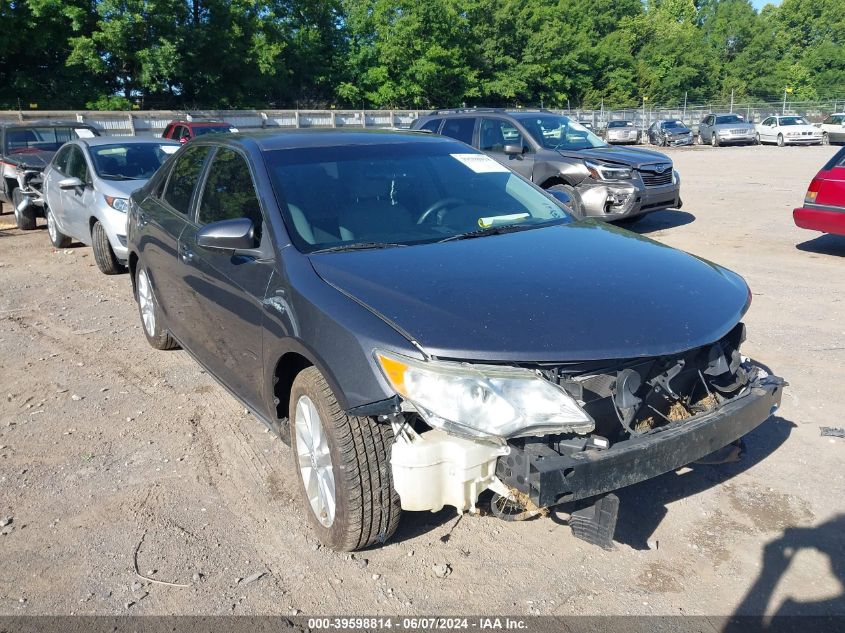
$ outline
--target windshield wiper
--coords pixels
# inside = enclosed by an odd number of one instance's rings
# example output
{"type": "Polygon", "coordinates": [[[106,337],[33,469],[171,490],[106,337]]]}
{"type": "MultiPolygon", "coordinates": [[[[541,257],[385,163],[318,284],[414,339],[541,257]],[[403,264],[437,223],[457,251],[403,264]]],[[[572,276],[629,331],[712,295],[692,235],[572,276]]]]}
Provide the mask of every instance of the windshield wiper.
{"type": "Polygon", "coordinates": [[[557,222],[558,218],[550,221],[530,224],[517,224],[494,226],[456,234],[437,241],[437,243],[482,237],[523,231],[550,225],[557,222]]]}
{"type": "Polygon", "coordinates": [[[140,178],[126,176],[121,174],[100,174],[100,177],[106,179],[122,181],[125,180],[135,180],[140,178]]]}
{"type": "Polygon", "coordinates": [[[360,250],[371,250],[398,247],[403,247],[407,246],[406,244],[385,242],[358,242],[360,243],[345,244],[341,244],[312,251],[310,254],[314,254],[334,252],[338,252],[360,250]]]}

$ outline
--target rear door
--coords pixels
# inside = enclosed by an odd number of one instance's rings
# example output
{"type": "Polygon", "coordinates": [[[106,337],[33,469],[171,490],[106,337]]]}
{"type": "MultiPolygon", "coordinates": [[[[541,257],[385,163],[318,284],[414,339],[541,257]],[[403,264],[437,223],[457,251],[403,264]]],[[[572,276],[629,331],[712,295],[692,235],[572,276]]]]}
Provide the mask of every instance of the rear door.
{"type": "Polygon", "coordinates": [[[187,225],[179,241],[179,261],[181,273],[181,290],[192,307],[193,315],[189,346],[198,359],[225,384],[256,409],[262,409],[262,386],[264,382],[262,336],[264,296],[273,270],[272,249],[260,200],[255,188],[252,167],[244,154],[230,147],[219,147],[213,156],[198,198],[195,221],[187,225]],[[197,245],[197,232],[204,226],[219,221],[245,217],[252,220],[256,236],[256,251],[245,254],[204,248],[197,245]]]}
{"type": "Polygon", "coordinates": [[[470,145],[474,145],[475,131],[477,117],[454,117],[454,118],[445,118],[439,134],[450,137],[470,145]]]}
{"type": "Polygon", "coordinates": [[[519,129],[511,122],[506,119],[495,117],[483,117],[480,122],[478,134],[478,149],[510,169],[531,180],[533,172],[534,160],[534,154],[532,148],[519,129]],[[516,146],[522,148],[522,152],[516,155],[504,153],[505,146],[516,146]]]}
{"type": "Polygon", "coordinates": [[[194,316],[190,311],[183,293],[178,292],[178,281],[182,270],[178,258],[178,241],[189,220],[199,180],[211,151],[210,146],[196,145],[182,150],[175,160],[161,192],[144,200],[138,212],[137,222],[141,233],[141,260],[148,270],[159,306],[165,316],[169,329],[176,338],[184,342],[193,327],[192,321],[194,316]]]}

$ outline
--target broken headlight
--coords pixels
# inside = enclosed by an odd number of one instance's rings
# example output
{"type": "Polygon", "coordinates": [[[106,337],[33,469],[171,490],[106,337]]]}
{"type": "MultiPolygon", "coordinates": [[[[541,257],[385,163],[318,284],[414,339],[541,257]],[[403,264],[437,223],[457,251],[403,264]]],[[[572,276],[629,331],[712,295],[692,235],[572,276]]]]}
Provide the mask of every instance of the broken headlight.
{"type": "Polygon", "coordinates": [[[632,168],[625,166],[618,165],[597,161],[585,160],[584,163],[592,178],[596,180],[625,180],[632,178],[632,168]]]}
{"type": "Polygon", "coordinates": [[[595,426],[591,417],[561,388],[528,369],[436,361],[422,361],[376,350],[376,358],[385,376],[398,394],[413,404],[428,424],[455,434],[502,441],[506,438],[543,435],[555,433],[590,433],[595,426]]]}

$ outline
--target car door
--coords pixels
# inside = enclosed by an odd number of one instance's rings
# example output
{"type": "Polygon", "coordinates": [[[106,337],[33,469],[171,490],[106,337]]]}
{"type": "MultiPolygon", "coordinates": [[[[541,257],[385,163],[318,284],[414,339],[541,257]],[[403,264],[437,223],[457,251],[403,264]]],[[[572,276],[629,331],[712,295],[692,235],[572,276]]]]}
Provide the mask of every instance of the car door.
{"type": "Polygon", "coordinates": [[[181,267],[178,257],[178,241],[189,220],[199,180],[211,151],[211,147],[202,144],[183,149],[175,158],[162,190],[144,200],[138,210],[137,223],[139,228],[142,264],[147,267],[159,306],[168,322],[168,328],[177,339],[184,342],[192,329],[194,316],[190,310],[184,295],[178,291],[178,283],[181,267]]]}
{"type": "Polygon", "coordinates": [[[95,194],[90,174],[90,170],[87,160],[81,147],[77,145],[72,145],[68,155],[67,178],[77,178],[83,184],[79,186],[60,190],[60,203],[62,210],[62,224],[68,235],[86,244],[91,244],[91,237],[88,222],[94,203],[95,194]]]}
{"type": "Polygon", "coordinates": [[[473,145],[475,129],[477,120],[477,117],[454,117],[454,118],[445,118],[440,133],[441,135],[450,137],[465,143],[468,145],[473,145]]]}
{"type": "Polygon", "coordinates": [[[273,269],[272,252],[261,203],[255,187],[250,164],[242,153],[229,147],[218,147],[207,170],[196,207],[195,221],[187,225],[179,241],[179,262],[181,270],[181,285],[192,305],[193,316],[189,347],[197,358],[220,380],[255,408],[262,407],[263,363],[263,300],[273,269]],[[256,236],[256,250],[242,253],[205,248],[197,244],[197,233],[202,227],[215,222],[245,217],[252,220],[256,236]]]}
{"type": "Polygon", "coordinates": [[[72,145],[65,145],[57,153],[45,171],[43,188],[44,194],[47,204],[54,219],[62,233],[70,234],[67,228],[62,201],[62,192],[57,183],[67,177],[67,167],[72,145]]]}
{"type": "Polygon", "coordinates": [[[714,115],[709,115],[699,124],[699,134],[703,141],[708,142],[710,141],[712,133],[712,126],[714,119],[714,115]]]}
{"type": "Polygon", "coordinates": [[[757,127],[757,131],[760,137],[760,141],[769,141],[771,136],[771,124],[773,120],[773,117],[766,117],[757,127]]]}
{"type": "Polygon", "coordinates": [[[511,122],[504,118],[484,117],[480,121],[478,136],[478,149],[510,169],[531,180],[533,172],[534,160],[533,150],[520,130],[511,122]],[[508,154],[504,151],[506,146],[522,147],[522,152],[518,154],[508,154]]]}

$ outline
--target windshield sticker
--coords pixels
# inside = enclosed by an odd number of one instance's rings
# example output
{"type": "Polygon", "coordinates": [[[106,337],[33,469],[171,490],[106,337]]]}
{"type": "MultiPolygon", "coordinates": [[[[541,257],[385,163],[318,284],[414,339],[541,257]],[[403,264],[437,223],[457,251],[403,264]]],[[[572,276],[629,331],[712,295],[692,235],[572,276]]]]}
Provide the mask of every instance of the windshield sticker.
{"type": "Polygon", "coordinates": [[[93,138],[94,134],[91,130],[84,128],[75,128],[75,132],[78,138],[93,138]]]}
{"type": "Polygon", "coordinates": [[[489,228],[498,225],[506,225],[521,221],[531,217],[529,213],[518,213],[514,214],[488,217],[482,217],[478,219],[478,225],[482,228],[489,228]]]}
{"type": "Polygon", "coordinates": [[[180,147],[180,145],[163,145],[159,148],[166,154],[172,154],[176,152],[180,147]]]}
{"type": "Polygon", "coordinates": [[[476,173],[509,173],[508,169],[493,159],[483,154],[451,154],[450,156],[457,160],[476,173]]]}

